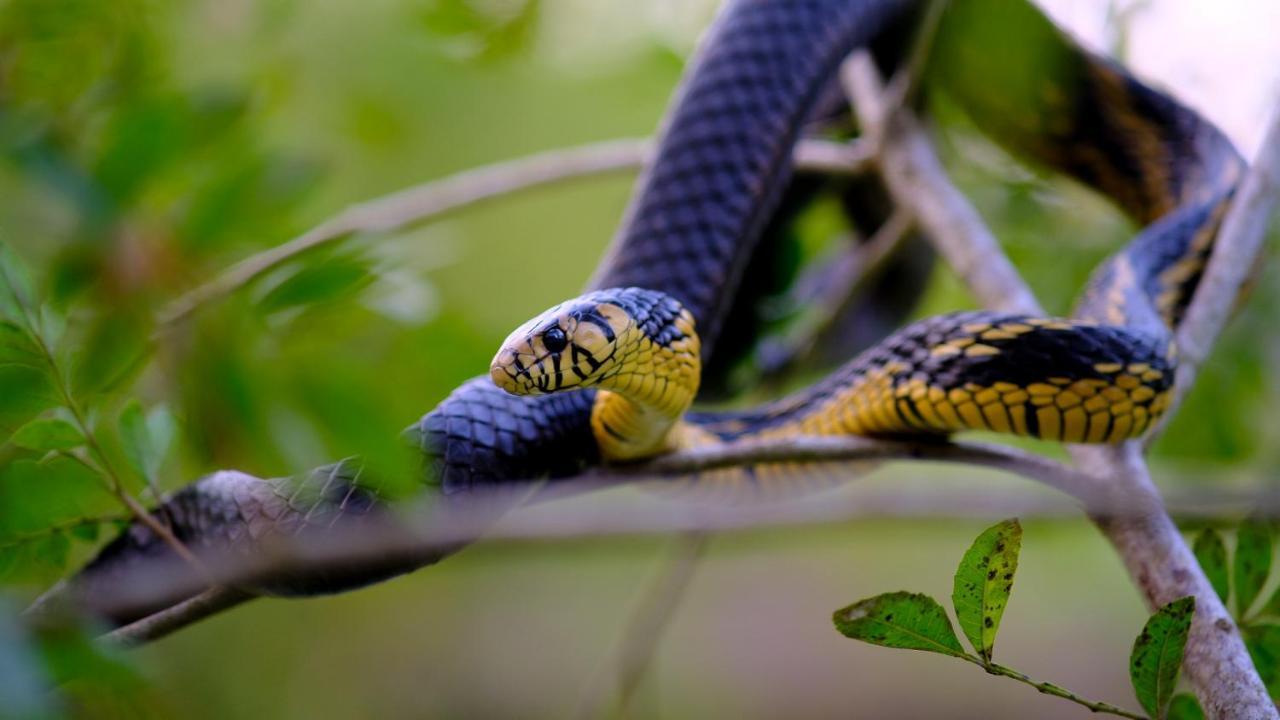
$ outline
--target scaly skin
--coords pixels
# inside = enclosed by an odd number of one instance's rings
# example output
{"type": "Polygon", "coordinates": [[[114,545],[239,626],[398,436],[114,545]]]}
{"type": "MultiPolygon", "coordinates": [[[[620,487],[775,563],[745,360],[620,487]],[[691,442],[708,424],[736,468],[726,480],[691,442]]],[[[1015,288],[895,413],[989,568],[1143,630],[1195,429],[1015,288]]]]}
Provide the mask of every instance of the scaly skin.
{"type": "MultiPolygon", "coordinates": [[[[1146,230],[1095,274],[1080,305],[1080,317],[1135,333],[1134,348],[1156,349],[1152,357],[1118,356],[1123,372],[1149,383],[1131,364],[1158,366],[1160,349],[1196,286],[1221,214],[1245,165],[1223,135],[1193,112],[1076,46],[1029,6],[991,0],[950,3],[935,54],[939,75],[960,106],[1000,143],[1109,194],[1146,230]],[[979,33],[992,13],[1025,19],[1028,31],[989,43],[979,33]],[[1012,61],[1001,53],[1014,40],[1031,43],[1045,62],[1012,61]],[[956,45],[947,29],[968,24],[975,33],[972,44],[956,45]]],[[[728,3],[704,40],[664,121],[655,161],[641,179],[619,235],[596,273],[593,288],[641,286],[674,296],[698,321],[704,362],[712,364],[725,318],[739,294],[742,275],[790,177],[790,150],[823,87],[829,86],[839,61],[919,3],[906,0],[740,0],[728,3]]],[[[600,460],[592,425],[596,389],[534,397],[510,396],[485,376],[462,385],[408,432],[425,456],[429,482],[446,498],[498,483],[571,475],[600,460]]],[[[290,509],[276,520],[262,511],[293,492],[284,484],[247,488],[236,483],[259,482],[216,474],[180,492],[162,509],[182,538],[195,546],[229,544],[235,552],[253,553],[277,525],[325,530],[314,514],[290,509]]],[[[73,596],[89,600],[105,567],[114,572],[168,552],[147,530],[133,527],[69,583],[73,596]]],[[[785,403],[725,420],[686,419],[727,437],[790,417],[788,408],[811,402],[785,403]]],[[[1059,433],[1072,437],[1117,433],[1118,421],[1103,431],[1072,413],[1077,390],[1057,384],[1053,399],[1059,433]]],[[[352,582],[288,582],[260,584],[282,594],[343,590],[352,582]]],[[[968,394],[987,422],[988,390],[995,390],[1004,409],[1014,406],[991,377],[968,394]]],[[[939,418],[946,414],[929,381],[906,389],[906,401],[922,390],[939,418]]],[[[1047,405],[1036,406],[1036,434],[1052,436],[1052,422],[1038,416],[1047,405]]],[[[319,502],[344,517],[339,495],[319,494],[319,502]]],[[[946,393],[952,409],[965,423],[965,400],[946,393]]],[[[912,383],[914,372],[894,375],[894,409],[900,382],[912,383]]],[[[1013,357],[998,339],[983,343],[1001,350],[992,362],[1013,357]]],[[[847,378],[819,385],[811,393],[850,385],[847,378]]],[[[974,322],[1022,324],[1017,318],[975,318],[974,322]]],[[[1008,424],[1017,431],[1017,419],[1006,409],[1008,424]]],[[[1134,409],[1129,433],[1141,426],[1134,409]]],[[[130,618],[124,613],[110,616],[116,623],[130,618]]],[[[910,407],[924,421],[924,407],[910,407]]],[[[1029,433],[1032,414],[1023,415],[1029,433]]]]}

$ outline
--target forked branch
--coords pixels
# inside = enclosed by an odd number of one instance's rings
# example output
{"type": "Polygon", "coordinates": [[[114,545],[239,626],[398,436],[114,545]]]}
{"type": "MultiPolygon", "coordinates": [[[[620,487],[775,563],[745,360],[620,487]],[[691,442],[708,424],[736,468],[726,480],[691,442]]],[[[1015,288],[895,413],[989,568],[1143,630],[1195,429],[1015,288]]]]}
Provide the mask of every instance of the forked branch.
{"type": "MultiPolygon", "coordinates": [[[[1074,460],[1106,493],[1084,500],[1091,518],[1112,544],[1152,609],[1187,595],[1195,595],[1197,616],[1186,649],[1185,670],[1205,710],[1214,718],[1279,718],[1231,618],[1164,508],[1137,441],[1112,447],[1074,446],[1069,449],[1074,460]],[[1147,513],[1116,515],[1110,510],[1114,500],[1107,492],[1149,509],[1147,513]]],[[[848,62],[841,73],[863,123],[875,129],[881,166],[894,201],[914,212],[918,222],[978,298],[988,307],[1031,314],[1044,312],[975,211],[948,179],[926,135],[906,110],[890,114],[873,112],[882,89],[870,57],[860,54],[848,62]]],[[[1209,269],[1178,339],[1191,342],[1193,355],[1188,371],[1179,374],[1183,392],[1218,333],[1261,251],[1261,236],[1270,217],[1280,169],[1280,132],[1273,126],[1258,160],[1225,223],[1209,269]]]]}

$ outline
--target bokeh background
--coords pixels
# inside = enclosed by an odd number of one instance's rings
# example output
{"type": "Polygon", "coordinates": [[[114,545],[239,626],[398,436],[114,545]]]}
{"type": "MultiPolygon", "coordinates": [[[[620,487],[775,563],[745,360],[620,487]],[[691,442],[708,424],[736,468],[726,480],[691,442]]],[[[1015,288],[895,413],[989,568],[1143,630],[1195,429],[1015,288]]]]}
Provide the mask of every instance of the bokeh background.
{"type": "MultiPolygon", "coordinates": [[[[284,241],[354,202],[456,171],[545,149],[651,133],[716,2],[563,0],[12,0],[0,6],[0,237],[29,268],[43,302],[66,321],[65,364],[99,421],[113,418],[131,397],[176,417],[176,440],[158,475],[167,489],[221,467],[280,477],[345,456],[393,454],[399,432],[462,381],[484,370],[500,338],[534,312],[579,291],[619,221],[633,178],[611,176],[510,196],[403,233],[363,236],[285,267],[202,313],[176,337],[150,345],[151,316],[161,304],[247,255],[284,241]]],[[[571,714],[611,658],[637,597],[670,550],[670,537],[643,536],[570,541],[482,542],[440,565],[360,592],[303,602],[260,600],[131,654],[98,656],[76,641],[44,651],[71,679],[47,706],[88,716],[283,717],[561,717],[571,714]]],[[[953,567],[974,534],[1002,516],[996,503],[968,506],[962,517],[893,518],[731,533],[715,538],[638,694],[636,715],[675,717],[1080,717],[1083,711],[941,657],[858,645],[831,630],[830,612],[858,598],[900,588],[948,597],[953,567]]],[[[1042,6],[1096,50],[1113,53],[1223,126],[1248,155],[1280,90],[1280,10],[1265,0],[1111,2],[1055,0],[1042,6]]],[[[1147,613],[1116,557],[1090,525],[1068,514],[1028,522],[1022,564],[999,646],[1005,663],[1094,697],[1133,707],[1126,674],[1128,651],[1147,613]]],[[[1276,272],[1269,264],[1177,420],[1154,450],[1157,478],[1170,488],[1254,489],[1274,486],[1280,451],[1276,272]]],[[[1135,230],[1117,212],[1079,187],[1017,164],[981,137],[938,97],[939,150],[1049,309],[1065,313],[1091,268],[1135,230]]],[[[0,577],[14,609],[88,555],[113,526],[110,497],[68,498],[14,468],[23,455],[7,443],[0,451],[0,577]],[[62,530],[30,533],[45,518],[40,502],[55,508],[62,530]]],[[[967,470],[891,464],[841,493],[958,486],[996,499],[1026,483],[967,470]]],[[[0,367],[0,429],[6,437],[44,406],[29,376],[0,367]]],[[[940,266],[917,315],[973,306],[962,286],[940,266]]],[[[5,620],[0,645],[20,633],[5,620]]]]}

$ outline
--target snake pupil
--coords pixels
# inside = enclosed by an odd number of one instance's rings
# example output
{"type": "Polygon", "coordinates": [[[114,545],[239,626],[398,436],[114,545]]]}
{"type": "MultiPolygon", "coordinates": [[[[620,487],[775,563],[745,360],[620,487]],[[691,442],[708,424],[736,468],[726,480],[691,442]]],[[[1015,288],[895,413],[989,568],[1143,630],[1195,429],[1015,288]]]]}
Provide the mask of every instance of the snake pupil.
{"type": "Polygon", "coordinates": [[[550,352],[561,352],[567,345],[567,339],[564,332],[558,327],[551,327],[544,332],[542,338],[544,347],[550,352]]]}

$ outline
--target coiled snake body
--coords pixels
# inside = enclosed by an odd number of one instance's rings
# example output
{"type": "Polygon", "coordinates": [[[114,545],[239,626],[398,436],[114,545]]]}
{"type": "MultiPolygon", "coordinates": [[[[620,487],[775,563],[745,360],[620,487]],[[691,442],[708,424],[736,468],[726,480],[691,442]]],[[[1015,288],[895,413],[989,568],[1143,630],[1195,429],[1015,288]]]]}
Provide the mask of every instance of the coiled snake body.
{"type": "MultiPolygon", "coordinates": [[[[656,160],[641,178],[622,228],[585,296],[536,319],[512,337],[496,360],[493,375],[510,390],[547,394],[513,395],[483,376],[462,385],[410,430],[427,457],[431,478],[451,498],[494,483],[570,475],[605,458],[634,458],[690,442],[716,442],[769,433],[944,433],[965,429],[989,429],[1070,442],[1114,442],[1143,434],[1165,404],[1176,356],[1171,337],[1210,253],[1220,216],[1245,165],[1223,134],[1199,116],[1108,62],[1082,51],[1033,10],[1019,3],[967,0],[950,3],[942,22],[984,29],[983,16],[1021,23],[1018,37],[941,42],[935,67],[946,88],[982,129],[1019,154],[1064,172],[1108,195],[1146,229],[1096,271],[1071,320],[979,312],[940,316],[911,325],[810,389],[757,410],[729,414],[683,413],[697,390],[697,365],[714,357],[726,315],[741,292],[740,279],[790,177],[790,149],[841,60],[917,8],[906,0],[738,0],[728,3],[702,43],[662,129],[656,160]],[[1007,45],[1020,43],[1035,49],[1034,63],[1007,45]],[[675,363],[657,368],[660,354],[675,363]]],[[[283,493],[273,486],[215,475],[176,493],[165,508],[178,536],[194,548],[244,547],[284,526],[290,530],[377,505],[350,484],[351,473],[340,467],[311,474],[310,508],[272,500],[283,493]]],[[[139,557],[166,553],[146,528],[134,527],[107,547],[76,581],[86,597],[139,557]]],[[[441,553],[397,565],[259,586],[280,593],[332,591],[376,580],[438,558],[441,553]]]]}

